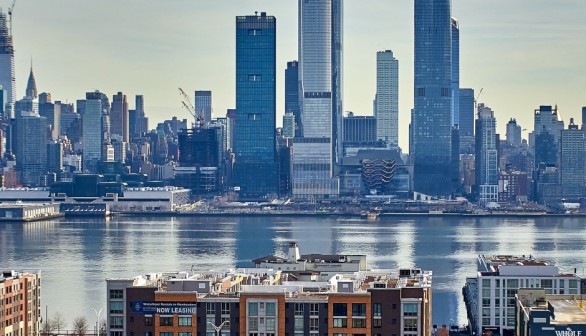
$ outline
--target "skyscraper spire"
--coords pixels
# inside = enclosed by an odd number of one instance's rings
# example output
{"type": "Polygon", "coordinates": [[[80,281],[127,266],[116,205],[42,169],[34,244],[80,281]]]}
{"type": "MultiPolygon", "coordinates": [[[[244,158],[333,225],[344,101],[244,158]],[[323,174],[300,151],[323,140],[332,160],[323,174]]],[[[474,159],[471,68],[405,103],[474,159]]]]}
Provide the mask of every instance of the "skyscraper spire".
{"type": "Polygon", "coordinates": [[[26,93],[25,97],[31,97],[29,98],[36,99],[37,97],[37,91],[36,82],[33,71],[32,58],[31,59],[31,65],[29,77],[27,84],[26,93]]]}

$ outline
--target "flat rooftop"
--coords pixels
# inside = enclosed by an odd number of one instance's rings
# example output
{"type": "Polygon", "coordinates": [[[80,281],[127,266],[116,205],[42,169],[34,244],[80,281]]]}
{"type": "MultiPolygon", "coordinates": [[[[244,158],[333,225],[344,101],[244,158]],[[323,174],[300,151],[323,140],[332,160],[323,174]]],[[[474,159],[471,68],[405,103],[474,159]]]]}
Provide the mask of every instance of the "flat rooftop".
{"type": "Polygon", "coordinates": [[[582,307],[580,307],[580,299],[576,300],[572,299],[557,299],[549,297],[547,302],[553,307],[555,314],[555,318],[551,320],[552,324],[579,324],[586,323],[586,311],[584,308],[586,302],[582,301],[582,307]]]}

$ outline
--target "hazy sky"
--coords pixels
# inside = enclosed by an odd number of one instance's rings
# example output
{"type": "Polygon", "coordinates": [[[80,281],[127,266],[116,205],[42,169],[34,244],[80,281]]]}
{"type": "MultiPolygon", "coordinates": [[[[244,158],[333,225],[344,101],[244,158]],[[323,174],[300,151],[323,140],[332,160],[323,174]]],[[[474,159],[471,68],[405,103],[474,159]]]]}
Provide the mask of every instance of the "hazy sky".
{"type": "MultiPolygon", "coordinates": [[[[277,124],[280,125],[284,106],[284,71],[287,61],[297,59],[297,0],[17,0],[14,15],[17,85],[17,98],[23,95],[32,55],[39,92],[51,92],[53,99],[73,102],[85,96],[85,92],[98,89],[112,97],[118,90],[127,94],[133,108],[135,94],[143,94],[151,127],[175,115],[181,118],[191,118],[181,107],[178,86],[189,92],[199,89],[213,90],[214,116],[224,116],[226,109],[235,107],[235,16],[264,11],[277,17],[277,124]]],[[[533,129],[532,111],[540,105],[558,105],[566,124],[572,116],[579,122],[581,107],[586,105],[586,0],[453,0],[453,16],[461,21],[461,87],[485,88],[479,100],[495,110],[499,131],[504,135],[504,127],[510,117],[515,117],[524,128],[533,129]]],[[[371,114],[375,88],[375,59],[378,50],[392,49],[400,63],[400,145],[407,150],[410,113],[413,103],[413,0],[345,0],[344,31],[344,110],[363,115],[371,114]]],[[[4,11],[12,0],[0,0],[4,11]]]]}

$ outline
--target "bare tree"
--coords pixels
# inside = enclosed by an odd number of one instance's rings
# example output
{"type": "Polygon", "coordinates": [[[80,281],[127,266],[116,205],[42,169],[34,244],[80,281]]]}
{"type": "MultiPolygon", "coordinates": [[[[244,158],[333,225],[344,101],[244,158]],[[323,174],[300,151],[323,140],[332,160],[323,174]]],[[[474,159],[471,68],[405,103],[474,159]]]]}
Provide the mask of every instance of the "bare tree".
{"type": "Polygon", "coordinates": [[[73,322],[73,329],[74,335],[80,336],[84,336],[86,333],[88,329],[89,324],[86,318],[82,316],[75,318],[73,322]]]}
{"type": "Polygon", "coordinates": [[[48,318],[42,322],[41,329],[41,334],[46,336],[51,334],[54,333],[55,329],[55,325],[52,319],[50,318],[48,318]]]}
{"type": "Polygon", "coordinates": [[[99,336],[107,336],[107,323],[105,319],[102,319],[101,323],[100,321],[99,332],[99,336]]]}
{"type": "Polygon", "coordinates": [[[53,331],[57,330],[57,334],[60,334],[60,331],[66,329],[67,327],[67,322],[64,317],[60,312],[56,312],[53,316],[52,319],[53,331]]]}

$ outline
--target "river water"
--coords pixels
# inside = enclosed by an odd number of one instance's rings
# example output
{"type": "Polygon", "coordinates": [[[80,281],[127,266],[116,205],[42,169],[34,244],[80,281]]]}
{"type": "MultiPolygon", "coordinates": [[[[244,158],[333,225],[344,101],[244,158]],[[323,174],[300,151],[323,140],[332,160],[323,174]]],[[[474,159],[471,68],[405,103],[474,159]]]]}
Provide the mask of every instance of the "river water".
{"type": "Polygon", "coordinates": [[[415,267],[433,271],[433,322],[437,324],[466,324],[466,314],[460,293],[467,277],[476,276],[476,256],[498,254],[531,255],[557,263],[562,271],[571,272],[576,268],[582,276],[586,267],[586,221],[576,218],[549,217],[527,218],[495,218],[427,217],[384,218],[374,221],[344,218],[272,217],[231,218],[215,217],[204,218],[116,217],[108,220],[92,219],[63,219],[32,223],[0,223],[0,269],[14,269],[20,271],[41,270],[43,275],[42,303],[48,310],[48,316],[60,311],[70,321],[81,314],[94,322],[96,318],[91,308],[105,307],[105,279],[126,277],[162,271],[199,270],[220,270],[236,266],[249,266],[252,259],[271,254],[286,255],[288,242],[298,241],[301,253],[348,254],[367,254],[370,268],[397,269],[407,267],[415,267]]]}

